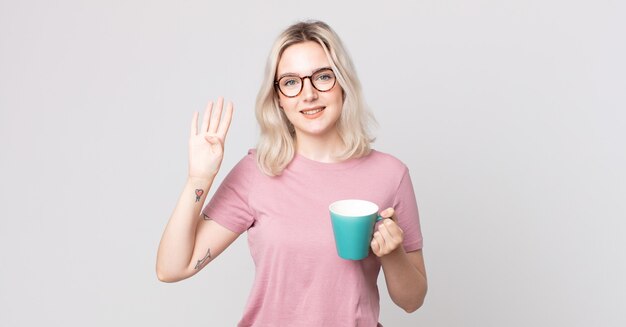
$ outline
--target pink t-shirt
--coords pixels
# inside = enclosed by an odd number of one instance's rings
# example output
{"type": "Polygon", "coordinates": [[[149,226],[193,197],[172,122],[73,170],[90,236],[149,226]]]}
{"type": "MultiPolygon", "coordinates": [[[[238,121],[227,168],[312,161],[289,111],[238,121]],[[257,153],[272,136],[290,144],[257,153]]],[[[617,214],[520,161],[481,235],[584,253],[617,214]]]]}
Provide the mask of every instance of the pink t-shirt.
{"type": "Polygon", "coordinates": [[[297,155],[280,176],[272,177],[263,174],[256,165],[253,149],[230,172],[202,212],[221,225],[237,233],[247,231],[250,250],[256,269],[255,279],[243,317],[238,326],[268,326],[311,327],[327,326],[374,327],[378,325],[379,309],[379,297],[377,279],[380,269],[380,260],[371,253],[366,259],[358,261],[344,260],[337,255],[328,208],[333,201],[344,199],[364,199],[376,203],[381,210],[391,206],[395,209],[399,224],[404,232],[404,249],[408,252],[422,249],[422,238],[415,196],[407,167],[391,155],[373,151],[367,156],[338,163],[320,163],[297,155]]]}

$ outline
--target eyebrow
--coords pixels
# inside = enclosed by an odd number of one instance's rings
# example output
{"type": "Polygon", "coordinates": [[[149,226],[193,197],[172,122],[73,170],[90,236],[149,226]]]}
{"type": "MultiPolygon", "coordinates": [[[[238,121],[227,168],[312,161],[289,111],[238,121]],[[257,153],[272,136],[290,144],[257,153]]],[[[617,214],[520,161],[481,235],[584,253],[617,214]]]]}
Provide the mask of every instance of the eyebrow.
{"type": "MultiPolygon", "coordinates": [[[[299,75],[294,73],[284,73],[277,77],[276,80],[279,80],[284,77],[289,76],[294,76],[303,77],[299,75]]],[[[324,70],[332,70],[332,68],[330,67],[320,67],[322,68],[318,68],[312,71],[310,75],[313,75],[318,72],[324,70]]]]}

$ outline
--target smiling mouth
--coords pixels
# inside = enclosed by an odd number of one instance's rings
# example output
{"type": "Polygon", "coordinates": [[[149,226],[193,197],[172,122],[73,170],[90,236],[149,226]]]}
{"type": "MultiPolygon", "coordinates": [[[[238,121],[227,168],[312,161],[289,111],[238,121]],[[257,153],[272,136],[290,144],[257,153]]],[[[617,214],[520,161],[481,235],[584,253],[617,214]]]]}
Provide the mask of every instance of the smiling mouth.
{"type": "Polygon", "coordinates": [[[305,115],[314,115],[324,110],[326,108],[324,107],[319,107],[321,108],[317,108],[308,110],[303,110],[299,112],[305,115]]]}

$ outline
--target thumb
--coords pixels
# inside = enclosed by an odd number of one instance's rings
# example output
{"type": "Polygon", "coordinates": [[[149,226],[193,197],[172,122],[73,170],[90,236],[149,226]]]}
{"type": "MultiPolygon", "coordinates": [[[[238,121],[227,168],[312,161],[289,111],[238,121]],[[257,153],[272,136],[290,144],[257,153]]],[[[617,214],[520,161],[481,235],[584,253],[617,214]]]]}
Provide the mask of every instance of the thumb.
{"type": "Polygon", "coordinates": [[[213,135],[206,135],[205,137],[206,141],[212,145],[219,144],[221,144],[221,141],[217,136],[213,135]]]}
{"type": "Polygon", "coordinates": [[[395,222],[397,223],[397,217],[395,217],[395,212],[394,208],[390,207],[381,212],[381,216],[384,218],[389,218],[395,222]]]}
{"type": "Polygon", "coordinates": [[[392,218],[394,216],[395,210],[393,208],[389,207],[381,212],[381,216],[385,218],[392,218]]]}
{"type": "Polygon", "coordinates": [[[209,144],[211,149],[214,153],[214,154],[222,156],[223,152],[223,145],[222,141],[218,136],[212,135],[210,136],[206,136],[205,138],[206,140],[209,144]]]}

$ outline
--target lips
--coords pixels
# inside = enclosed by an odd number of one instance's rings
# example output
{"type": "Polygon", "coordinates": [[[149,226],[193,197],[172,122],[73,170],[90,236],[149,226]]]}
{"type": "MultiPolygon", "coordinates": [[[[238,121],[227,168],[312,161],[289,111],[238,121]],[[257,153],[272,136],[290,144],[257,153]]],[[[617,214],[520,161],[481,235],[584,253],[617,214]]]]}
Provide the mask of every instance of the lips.
{"type": "Polygon", "coordinates": [[[326,108],[324,107],[317,107],[313,108],[310,108],[299,111],[306,116],[312,116],[317,114],[321,112],[326,108]]]}

